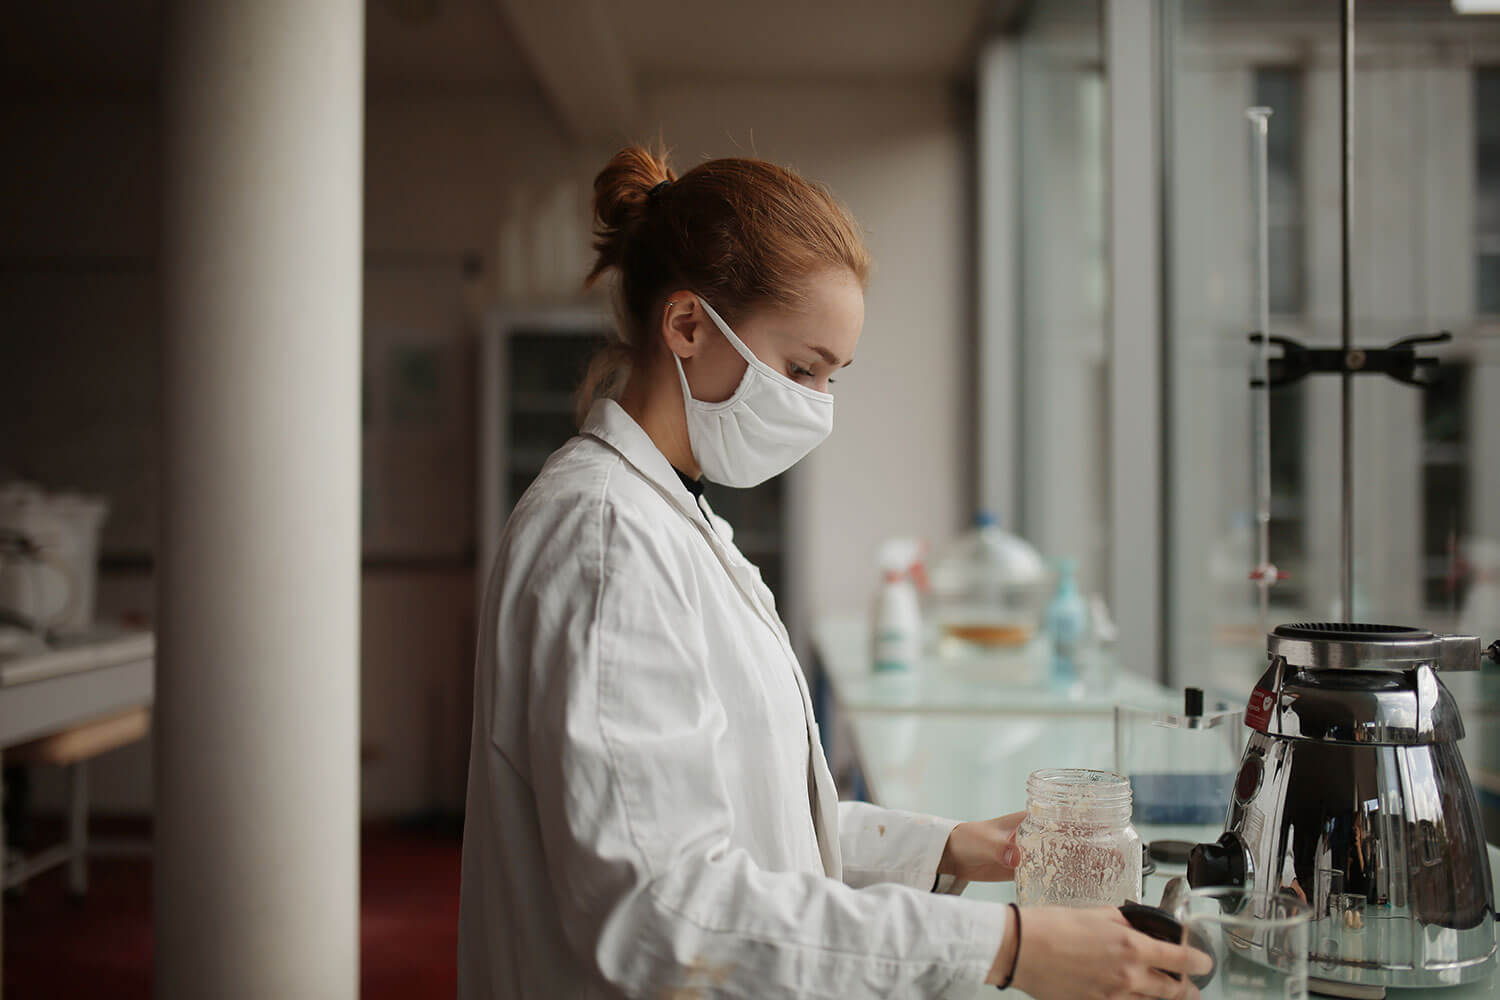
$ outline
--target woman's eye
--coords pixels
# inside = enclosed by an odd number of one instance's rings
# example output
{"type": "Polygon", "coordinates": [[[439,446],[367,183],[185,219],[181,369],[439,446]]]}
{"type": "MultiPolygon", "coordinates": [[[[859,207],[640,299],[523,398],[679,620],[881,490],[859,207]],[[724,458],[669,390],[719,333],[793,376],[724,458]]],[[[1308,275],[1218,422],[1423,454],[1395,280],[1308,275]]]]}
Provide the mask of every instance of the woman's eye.
{"type": "Polygon", "coordinates": [[[813,377],[813,373],[809,370],[795,363],[791,363],[789,367],[791,372],[794,377],[805,377],[809,378],[813,377]]]}

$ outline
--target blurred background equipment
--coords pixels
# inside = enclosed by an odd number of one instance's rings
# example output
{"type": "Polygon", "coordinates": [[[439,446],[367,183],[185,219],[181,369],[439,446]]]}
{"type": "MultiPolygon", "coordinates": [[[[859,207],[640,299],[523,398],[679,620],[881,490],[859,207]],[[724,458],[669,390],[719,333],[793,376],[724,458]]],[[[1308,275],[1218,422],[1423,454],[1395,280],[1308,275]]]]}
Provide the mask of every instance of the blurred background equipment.
{"type": "Polygon", "coordinates": [[[1027,646],[1037,635],[1042,625],[1051,578],[1041,554],[1025,540],[1001,528],[994,514],[981,510],[975,517],[973,529],[956,540],[934,561],[931,571],[932,609],[940,654],[956,659],[985,654],[992,650],[1027,646]]]}
{"type": "Polygon", "coordinates": [[[83,630],[93,624],[100,534],[109,506],[103,499],[72,494],[48,495],[34,485],[22,483],[0,484],[0,618],[42,634],[83,630]]]}

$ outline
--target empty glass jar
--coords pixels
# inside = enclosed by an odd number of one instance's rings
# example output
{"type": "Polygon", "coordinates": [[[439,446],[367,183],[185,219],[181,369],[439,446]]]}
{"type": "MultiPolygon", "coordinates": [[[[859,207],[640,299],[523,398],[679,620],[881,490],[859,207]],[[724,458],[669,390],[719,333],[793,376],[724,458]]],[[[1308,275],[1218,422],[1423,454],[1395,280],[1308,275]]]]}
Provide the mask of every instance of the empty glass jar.
{"type": "Polygon", "coordinates": [[[1033,772],[1027,780],[1027,814],[1017,831],[1016,842],[1023,856],[1015,877],[1017,901],[1023,905],[1112,906],[1139,900],[1142,874],[1142,840],[1131,824],[1132,794],[1128,779],[1112,772],[1081,769],[1046,769],[1033,772]]]}

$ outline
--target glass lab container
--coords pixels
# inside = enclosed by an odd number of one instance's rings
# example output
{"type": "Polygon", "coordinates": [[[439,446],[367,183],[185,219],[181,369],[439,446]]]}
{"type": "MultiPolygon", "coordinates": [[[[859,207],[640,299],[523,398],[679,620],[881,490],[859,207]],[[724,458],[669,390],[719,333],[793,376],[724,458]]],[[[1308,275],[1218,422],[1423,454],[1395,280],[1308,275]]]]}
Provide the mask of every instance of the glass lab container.
{"type": "MultiPolygon", "coordinates": [[[[1134,821],[1147,843],[1186,845],[1215,838],[1223,827],[1244,741],[1243,712],[1235,710],[1204,711],[1202,690],[1187,688],[1181,712],[1115,707],[1115,769],[1131,783],[1134,801],[1134,821]]],[[[1167,851],[1159,856],[1153,848],[1154,858],[1180,864],[1186,859],[1167,851]]]]}
{"type": "Polygon", "coordinates": [[[936,627],[939,654],[959,658],[1025,647],[1037,635],[1050,591],[1050,572],[1038,551],[1026,541],[1000,528],[991,515],[980,513],[975,528],[956,541],[931,567],[932,618],[936,627]]]}
{"type": "Polygon", "coordinates": [[[1308,991],[1311,907],[1300,899],[1285,893],[1269,895],[1232,887],[1211,887],[1190,890],[1171,909],[1171,916],[1180,923],[1180,936],[1176,942],[1207,953],[1213,960],[1212,980],[1202,986],[1202,996],[1229,1000],[1275,998],[1279,1000],[1306,1000],[1308,991]]]}
{"type": "Polygon", "coordinates": [[[1127,901],[1139,901],[1142,878],[1142,847],[1139,835],[1131,824],[1132,796],[1128,779],[1112,772],[1082,769],[1044,769],[1033,772],[1027,780],[1027,813],[1016,833],[1016,843],[1022,855],[1015,879],[1017,901],[1022,905],[1117,906],[1127,901]]]}

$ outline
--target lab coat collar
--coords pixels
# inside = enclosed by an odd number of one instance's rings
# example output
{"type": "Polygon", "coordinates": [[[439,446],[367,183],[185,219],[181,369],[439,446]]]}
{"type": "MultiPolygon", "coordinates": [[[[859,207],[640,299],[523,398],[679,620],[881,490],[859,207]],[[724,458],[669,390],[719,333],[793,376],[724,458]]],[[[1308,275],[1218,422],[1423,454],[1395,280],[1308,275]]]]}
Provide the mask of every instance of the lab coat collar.
{"type": "Polygon", "coordinates": [[[682,483],[675,469],[641,426],[613,399],[604,398],[593,402],[580,433],[597,438],[615,450],[668,497],[691,518],[699,515],[696,500],[682,483]]]}

